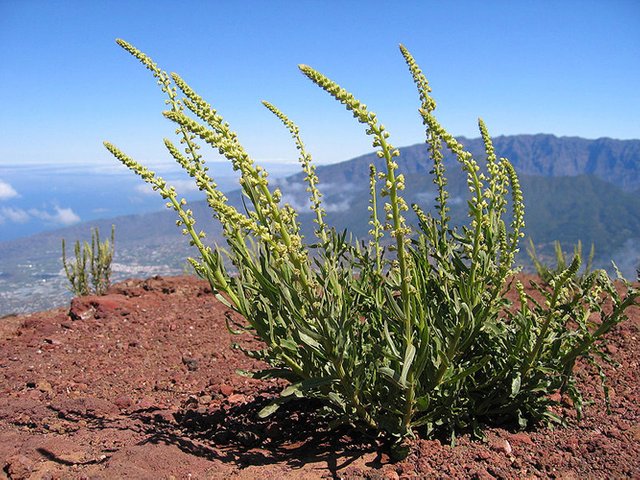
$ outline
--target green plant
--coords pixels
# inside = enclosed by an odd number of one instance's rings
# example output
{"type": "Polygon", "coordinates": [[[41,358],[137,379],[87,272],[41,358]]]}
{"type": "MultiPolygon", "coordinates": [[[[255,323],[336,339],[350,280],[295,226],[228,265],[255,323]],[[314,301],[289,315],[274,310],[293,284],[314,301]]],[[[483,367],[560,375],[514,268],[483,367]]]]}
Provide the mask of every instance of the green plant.
{"type": "MultiPolygon", "coordinates": [[[[554,278],[566,270],[571,262],[567,255],[563,252],[561,244],[558,240],[554,242],[554,251],[556,259],[556,263],[555,267],[551,267],[538,256],[536,250],[533,240],[529,237],[529,244],[527,248],[527,252],[539,277],[547,284],[554,278]]],[[[592,244],[586,264],[581,274],[576,273],[574,281],[580,282],[589,276],[592,271],[593,260],[595,253],[595,246],[592,244]]],[[[578,256],[582,260],[582,244],[580,240],[574,248],[573,257],[578,256]]]]}
{"type": "Polygon", "coordinates": [[[80,241],[76,241],[74,247],[75,261],[67,261],[65,240],[62,238],[62,261],[65,273],[70,283],[70,289],[75,295],[82,296],[92,293],[103,295],[110,286],[111,264],[113,258],[115,243],[115,226],[112,226],[110,240],[100,241],[98,228],[92,229],[91,243],[85,242],[81,245],[80,241]]]}
{"type": "Polygon", "coordinates": [[[370,241],[356,243],[327,226],[315,169],[295,124],[271,103],[262,102],[289,130],[296,145],[309,193],[310,208],[315,218],[315,240],[304,243],[293,207],[281,203],[281,192],[270,188],[265,171],[254,163],[224,119],[177,74],[161,71],[149,57],[121,39],[117,43],[149,69],[168,98],[164,116],[174,122],[184,150],[165,139],[168,152],[194,179],[222,227],[227,244],[226,254],[203,243],[204,233],[196,229],[194,216],[171,185],[106,141],[104,146],[119,160],[155,188],[179,217],[177,223],[200,253],[200,260],[189,259],[199,275],[207,279],[220,300],[245,318],[246,325],[228,325],[250,331],[266,344],[263,350],[245,352],[268,363],[271,369],[247,374],[260,378],[280,377],[291,382],[261,414],[266,416],[293,397],[319,398],[335,424],[348,423],[386,435],[397,447],[418,428],[426,435],[471,429],[480,436],[482,423],[489,421],[518,422],[522,427],[538,420],[558,420],[548,408],[553,403],[548,394],[561,390],[571,395],[578,410],[581,405],[572,370],[576,359],[601,353],[603,334],[624,318],[624,310],[637,299],[636,289],[621,298],[604,272],[594,272],[579,288],[567,281],[579,268],[579,257],[551,282],[551,291],[543,290],[545,301],[537,304],[516,281],[520,301],[516,309],[503,296],[515,271],[514,260],[524,225],[524,205],[517,174],[507,159],[497,158],[484,122],[478,122],[488,155],[483,169],[433,115],[435,107],[427,80],[406,48],[400,47],[418,90],[437,192],[435,217],[413,204],[419,228],[412,228],[406,219],[409,208],[403,198],[404,180],[396,162],[399,152],[389,143],[389,133],[367,106],[331,80],[304,64],[299,67],[302,73],[346,107],[363,124],[386,168],[379,172],[370,166],[370,241]],[[451,228],[442,147],[452,150],[466,174],[471,197],[468,203],[470,223],[460,228],[451,228]],[[245,205],[243,212],[227,202],[210,175],[195,140],[199,138],[230,160],[239,174],[245,205]],[[510,195],[512,221],[504,223],[510,195]],[[228,275],[225,262],[231,262],[238,275],[228,275]],[[606,311],[604,292],[610,297],[613,308],[606,311]],[[601,312],[600,322],[591,322],[591,312],[601,312]]]}

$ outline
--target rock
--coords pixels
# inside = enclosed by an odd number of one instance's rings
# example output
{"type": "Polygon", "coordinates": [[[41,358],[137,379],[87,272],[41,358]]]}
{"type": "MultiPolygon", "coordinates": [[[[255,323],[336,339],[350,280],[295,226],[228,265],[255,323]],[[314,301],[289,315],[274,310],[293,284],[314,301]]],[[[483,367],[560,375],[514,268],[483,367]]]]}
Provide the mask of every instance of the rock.
{"type": "Polygon", "coordinates": [[[112,402],[116,405],[116,406],[122,410],[128,409],[133,403],[132,398],[127,395],[122,395],[118,397],[112,402]]]}
{"type": "Polygon", "coordinates": [[[558,392],[555,393],[550,395],[549,398],[551,401],[555,402],[560,403],[560,402],[562,398],[561,394],[558,392]]]}
{"type": "Polygon", "coordinates": [[[490,459],[491,457],[491,453],[486,450],[482,449],[483,450],[479,450],[476,454],[476,459],[480,460],[481,461],[486,461],[490,459]]]}
{"type": "Polygon", "coordinates": [[[532,446],[534,445],[534,443],[531,438],[527,433],[523,432],[518,432],[520,433],[513,434],[511,437],[512,442],[515,443],[524,444],[532,446]]]}
{"type": "Polygon", "coordinates": [[[9,478],[18,480],[21,479],[26,479],[30,477],[35,462],[23,455],[14,455],[7,460],[4,466],[4,471],[8,474],[9,478]]]}
{"type": "Polygon", "coordinates": [[[614,345],[612,343],[608,343],[606,347],[607,352],[612,355],[614,355],[618,352],[618,348],[614,345]]]}
{"type": "Polygon", "coordinates": [[[102,399],[90,397],[76,399],[63,398],[51,403],[51,408],[59,413],[60,418],[64,418],[77,416],[84,417],[92,417],[92,416],[109,418],[110,416],[120,414],[117,408],[112,402],[102,399]]]}
{"type": "Polygon", "coordinates": [[[155,400],[151,397],[148,396],[143,398],[138,402],[137,407],[138,409],[143,410],[148,410],[157,408],[157,406],[155,400]]]}
{"type": "Polygon", "coordinates": [[[77,297],[72,299],[69,312],[69,316],[73,321],[86,320],[91,318],[100,319],[116,315],[124,316],[129,315],[128,303],[126,297],[110,294],[112,295],[96,296],[94,295],[82,297],[77,297]]]}
{"type": "Polygon", "coordinates": [[[155,414],[154,419],[156,421],[162,423],[176,424],[175,412],[171,410],[163,410],[155,414]]]}
{"type": "Polygon", "coordinates": [[[509,455],[512,453],[512,448],[508,440],[499,438],[492,441],[491,442],[491,448],[496,451],[504,454],[509,455]]]}
{"type": "Polygon", "coordinates": [[[492,475],[488,472],[486,468],[480,467],[471,472],[470,478],[472,478],[480,480],[494,480],[496,477],[492,475]]]}
{"type": "Polygon", "coordinates": [[[77,297],[72,299],[69,312],[69,316],[72,320],[77,321],[81,321],[89,319],[94,317],[95,311],[95,307],[86,301],[86,297],[77,297]]]}
{"type": "Polygon", "coordinates": [[[229,385],[225,385],[227,384],[220,386],[219,390],[221,394],[227,397],[231,396],[234,392],[234,388],[229,385]]]}
{"type": "Polygon", "coordinates": [[[247,398],[243,395],[239,394],[234,394],[232,395],[231,395],[227,398],[228,402],[233,404],[236,403],[245,403],[247,398]]]}
{"type": "Polygon", "coordinates": [[[398,473],[394,470],[388,470],[384,472],[383,477],[386,480],[399,480],[400,477],[399,477],[398,473]]]}
{"type": "Polygon", "coordinates": [[[54,393],[53,389],[51,385],[48,381],[44,380],[41,380],[37,382],[36,387],[40,392],[50,394],[50,395],[54,393]]]}
{"type": "Polygon", "coordinates": [[[189,371],[195,371],[199,368],[199,363],[197,359],[185,356],[183,356],[182,359],[182,363],[186,366],[189,371]]]}

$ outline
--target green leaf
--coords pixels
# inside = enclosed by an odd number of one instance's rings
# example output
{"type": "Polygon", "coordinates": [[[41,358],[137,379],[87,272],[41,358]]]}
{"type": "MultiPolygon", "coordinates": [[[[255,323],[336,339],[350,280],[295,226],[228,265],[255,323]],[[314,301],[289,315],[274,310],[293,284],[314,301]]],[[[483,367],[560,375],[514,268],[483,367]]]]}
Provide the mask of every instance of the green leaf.
{"type": "Polygon", "coordinates": [[[398,349],[396,347],[395,343],[390,334],[389,331],[387,321],[383,322],[383,330],[386,341],[394,356],[399,360],[400,356],[398,349]]]}
{"type": "Polygon", "coordinates": [[[513,397],[517,396],[520,391],[521,385],[521,378],[520,373],[517,373],[515,377],[513,378],[511,386],[511,397],[513,397]]]}
{"type": "Polygon", "coordinates": [[[427,393],[427,395],[424,395],[417,398],[415,404],[417,411],[422,412],[427,411],[430,405],[430,397],[427,393]]]}
{"type": "Polygon", "coordinates": [[[287,397],[293,395],[299,396],[298,393],[302,395],[306,392],[310,390],[314,390],[320,387],[328,385],[334,382],[336,380],[332,377],[323,377],[321,378],[313,378],[298,382],[287,387],[279,394],[283,397],[287,397]]]}
{"type": "Polygon", "coordinates": [[[407,387],[399,381],[399,375],[392,369],[388,367],[379,367],[378,371],[385,379],[389,380],[392,384],[403,390],[407,387]]]}
{"type": "Polygon", "coordinates": [[[401,374],[399,378],[399,383],[406,386],[406,380],[414,358],[416,351],[414,344],[409,344],[406,350],[403,362],[403,366],[401,374]]]}
{"type": "Polygon", "coordinates": [[[279,343],[282,348],[288,350],[292,352],[297,352],[298,348],[298,344],[292,340],[288,338],[282,338],[284,339],[280,339],[279,343]]]}
{"type": "Polygon", "coordinates": [[[261,418],[266,418],[273,414],[274,413],[279,409],[281,405],[280,403],[272,402],[258,412],[258,417],[261,418]]]}
{"type": "Polygon", "coordinates": [[[482,368],[491,360],[491,355],[484,356],[485,357],[461,371],[447,380],[446,383],[453,384],[464,379],[466,377],[473,374],[482,368]]]}

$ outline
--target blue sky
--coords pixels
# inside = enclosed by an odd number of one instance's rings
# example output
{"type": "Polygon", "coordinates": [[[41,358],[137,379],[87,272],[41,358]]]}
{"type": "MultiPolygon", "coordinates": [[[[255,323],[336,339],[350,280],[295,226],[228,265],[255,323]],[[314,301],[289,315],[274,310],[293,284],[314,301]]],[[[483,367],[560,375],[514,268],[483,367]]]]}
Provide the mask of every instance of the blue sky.
{"type": "Polygon", "coordinates": [[[299,74],[296,64],[307,63],[331,77],[367,104],[388,128],[393,145],[402,146],[424,141],[416,92],[396,45],[401,42],[409,48],[431,81],[441,122],[455,135],[477,136],[476,118],[483,117],[493,135],[537,133],[588,137],[640,138],[640,4],[637,0],[569,1],[244,1],[68,1],[0,0],[0,88],[3,110],[0,119],[0,165],[33,163],[90,165],[115,163],[101,145],[106,138],[151,166],[169,161],[160,139],[171,134],[171,124],[161,116],[163,96],[148,73],[113,42],[118,36],[138,46],[168,71],[177,71],[227,119],[249,152],[259,161],[295,161],[295,149],[279,122],[259,103],[263,98],[274,103],[300,125],[306,143],[318,164],[339,161],[373,150],[363,130],[341,106],[299,74]]]}

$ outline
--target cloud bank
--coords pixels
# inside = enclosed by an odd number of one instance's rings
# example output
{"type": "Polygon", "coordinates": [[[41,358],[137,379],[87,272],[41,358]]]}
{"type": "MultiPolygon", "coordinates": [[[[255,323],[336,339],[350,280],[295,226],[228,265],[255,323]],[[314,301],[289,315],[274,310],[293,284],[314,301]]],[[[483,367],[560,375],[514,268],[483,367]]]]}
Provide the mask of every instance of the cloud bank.
{"type": "Polygon", "coordinates": [[[19,196],[16,190],[8,183],[0,179],[0,200],[5,200],[19,196]]]}
{"type": "Polygon", "coordinates": [[[32,208],[27,210],[13,207],[4,207],[0,208],[0,224],[8,222],[13,223],[26,223],[33,220],[40,220],[49,225],[56,226],[69,226],[81,221],[80,217],[70,208],[62,208],[58,206],[54,206],[52,211],[32,208]]]}

